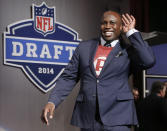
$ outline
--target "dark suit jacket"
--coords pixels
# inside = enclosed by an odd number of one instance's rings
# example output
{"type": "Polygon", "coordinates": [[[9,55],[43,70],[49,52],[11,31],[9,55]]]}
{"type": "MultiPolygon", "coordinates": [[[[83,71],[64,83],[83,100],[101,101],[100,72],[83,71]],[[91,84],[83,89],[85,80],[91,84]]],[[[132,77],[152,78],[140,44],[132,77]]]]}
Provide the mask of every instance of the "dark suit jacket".
{"type": "Polygon", "coordinates": [[[92,125],[95,118],[96,102],[96,93],[98,98],[99,106],[99,112],[101,119],[102,123],[107,126],[137,124],[136,114],[133,97],[131,90],[128,84],[128,77],[130,73],[130,62],[133,66],[141,68],[147,68],[153,65],[155,61],[152,51],[148,45],[142,39],[140,33],[137,32],[129,37],[129,39],[132,45],[127,49],[121,46],[122,43],[117,43],[110,53],[99,76],[96,76],[93,62],[96,51],[99,44],[99,40],[91,40],[80,43],[76,49],[71,60],[60,77],[57,81],[55,87],[50,94],[49,101],[53,102],[57,106],[69,94],[79,79],[80,81],[80,90],[76,102],[72,118],[72,124],[84,128],[90,128],[92,125]],[[129,56],[127,50],[129,49],[132,51],[129,56]]]}
{"type": "Polygon", "coordinates": [[[140,102],[138,108],[139,106],[139,122],[140,130],[143,131],[167,131],[167,102],[164,98],[160,97],[155,94],[150,94],[152,95],[147,96],[144,100],[140,102]]]}

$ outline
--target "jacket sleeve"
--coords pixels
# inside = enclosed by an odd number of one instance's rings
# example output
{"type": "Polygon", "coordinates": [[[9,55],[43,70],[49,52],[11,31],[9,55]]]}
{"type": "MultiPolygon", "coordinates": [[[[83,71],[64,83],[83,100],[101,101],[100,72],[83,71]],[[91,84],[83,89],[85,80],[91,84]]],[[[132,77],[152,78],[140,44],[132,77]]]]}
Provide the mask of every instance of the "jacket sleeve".
{"type": "Polygon", "coordinates": [[[152,67],[155,63],[155,57],[151,48],[146,41],[143,40],[140,33],[139,32],[135,32],[135,33],[128,37],[131,43],[131,45],[128,49],[128,53],[132,63],[136,66],[140,68],[141,69],[146,69],[152,67]]]}
{"type": "Polygon", "coordinates": [[[68,96],[79,80],[79,53],[78,49],[79,51],[79,46],[78,46],[75,51],[72,57],[72,58],[69,63],[64,70],[60,77],[57,79],[56,84],[56,85],[52,90],[49,96],[48,102],[51,102],[55,104],[55,108],[56,107],[64,100],[66,96],[68,96]]]}

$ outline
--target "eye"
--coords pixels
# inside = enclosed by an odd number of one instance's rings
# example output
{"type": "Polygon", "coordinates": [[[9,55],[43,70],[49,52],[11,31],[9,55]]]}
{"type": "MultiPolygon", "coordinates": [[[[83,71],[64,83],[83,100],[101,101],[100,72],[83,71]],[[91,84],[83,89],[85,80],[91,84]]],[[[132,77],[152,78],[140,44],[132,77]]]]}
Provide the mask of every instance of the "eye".
{"type": "Polygon", "coordinates": [[[110,24],[112,24],[112,25],[116,23],[117,22],[111,21],[110,20],[110,24]]]}
{"type": "Polygon", "coordinates": [[[108,23],[106,21],[102,21],[101,24],[102,25],[106,25],[108,23]]]}

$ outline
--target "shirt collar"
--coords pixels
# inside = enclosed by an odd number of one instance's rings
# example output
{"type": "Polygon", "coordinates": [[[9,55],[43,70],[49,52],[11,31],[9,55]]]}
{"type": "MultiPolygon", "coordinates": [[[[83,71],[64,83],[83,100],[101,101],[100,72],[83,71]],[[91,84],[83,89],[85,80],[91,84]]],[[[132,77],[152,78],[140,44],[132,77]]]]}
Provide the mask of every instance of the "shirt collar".
{"type": "MultiPolygon", "coordinates": [[[[110,43],[111,45],[111,47],[113,47],[119,42],[118,38],[117,40],[115,40],[110,43]]],[[[100,41],[101,39],[101,44],[103,47],[106,42],[101,36],[100,41]]]]}

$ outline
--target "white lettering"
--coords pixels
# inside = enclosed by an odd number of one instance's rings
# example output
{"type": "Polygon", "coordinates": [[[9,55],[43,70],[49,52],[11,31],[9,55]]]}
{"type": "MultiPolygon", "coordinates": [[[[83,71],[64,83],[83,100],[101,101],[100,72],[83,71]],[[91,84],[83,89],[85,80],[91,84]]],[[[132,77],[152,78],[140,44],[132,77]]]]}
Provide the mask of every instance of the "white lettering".
{"type": "Polygon", "coordinates": [[[47,44],[44,44],[42,48],[42,49],[41,53],[40,58],[45,58],[45,54],[47,57],[48,58],[52,58],[50,54],[50,52],[47,44]]]}
{"type": "Polygon", "coordinates": [[[23,54],[23,47],[22,43],[18,42],[12,42],[13,48],[12,56],[22,56],[23,54]]]}
{"type": "Polygon", "coordinates": [[[63,46],[58,45],[54,45],[55,53],[54,57],[55,59],[59,59],[59,55],[61,55],[61,51],[59,50],[63,50],[63,46]]]}
{"type": "Polygon", "coordinates": [[[24,57],[31,58],[36,58],[40,57],[38,58],[49,59],[56,59],[58,60],[62,54],[63,53],[67,54],[65,59],[67,60],[71,60],[73,53],[76,48],[76,47],[71,46],[67,46],[63,47],[63,45],[53,45],[55,44],[51,45],[47,44],[46,43],[41,45],[34,43],[29,42],[25,43],[20,42],[16,41],[13,41],[12,44],[12,51],[11,55],[14,56],[23,56],[24,54],[24,57]]]}
{"type": "Polygon", "coordinates": [[[38,69],[38,73],[41,74],[54,74],[54,69],[52,68],[45,68],[39,67],[38,69]]]}
{"type": "Polygon", "coordinates": [[[67,46],[66,49],[66,51],[69,51],[69,60],[71,60],[73,54],[73,50],[74,51],[76,47],[71,47],[67,46]]]}
{"type": "Polygon", "coordinates": [[[37,48],[36,44],[32,43],[26,43],[27,47],[27,52],[26,56],[29,57],[38,57],[38,55],[36,53],[37,48]]]}

